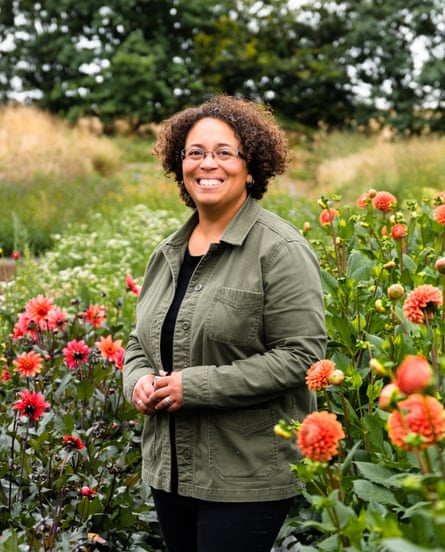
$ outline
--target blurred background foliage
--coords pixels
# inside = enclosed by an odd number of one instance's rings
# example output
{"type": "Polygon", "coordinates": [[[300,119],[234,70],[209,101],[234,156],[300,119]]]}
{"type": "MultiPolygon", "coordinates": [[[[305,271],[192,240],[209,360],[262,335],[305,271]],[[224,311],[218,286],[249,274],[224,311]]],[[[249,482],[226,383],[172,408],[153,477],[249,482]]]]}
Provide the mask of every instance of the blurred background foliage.
{"type": "Polygon", "coordinates": [[[111,130],[116,119],[125,119],[134,130],[160,120],[189,104],[199,102],[215,92],[238,94],[269,103],[283,121],[317,127],[321,122],[328,126],[362,125],[375,118],[401,131],[444,130],[445,56],[445,15],[442,0],[272,0],[267,1],[253,0],[108,0],[2,0],[0,11],[0,103],[7,103],[15,98],[36,103],[39,107],[72,120],[94,115],[111,130]]]}

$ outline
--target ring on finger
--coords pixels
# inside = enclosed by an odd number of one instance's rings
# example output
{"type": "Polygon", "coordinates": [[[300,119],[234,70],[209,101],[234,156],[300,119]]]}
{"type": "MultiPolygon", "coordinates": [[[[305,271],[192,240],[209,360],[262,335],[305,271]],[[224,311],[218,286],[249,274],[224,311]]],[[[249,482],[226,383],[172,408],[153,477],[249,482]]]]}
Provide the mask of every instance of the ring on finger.
{"type": "Polygon", "coordinates": [[[167,396],[167,398],[166,396],[164,400],[169,408],[170,405],[171,406],[173,401],[172,400],[170,397],[171,396],[167,396]]]}
{"type": "Polygon", "coordinates": [[[140,399],[138,400],[137,400],[136,404],[137,406],[141,406],[143,403],[144,402],[140,399]]]}

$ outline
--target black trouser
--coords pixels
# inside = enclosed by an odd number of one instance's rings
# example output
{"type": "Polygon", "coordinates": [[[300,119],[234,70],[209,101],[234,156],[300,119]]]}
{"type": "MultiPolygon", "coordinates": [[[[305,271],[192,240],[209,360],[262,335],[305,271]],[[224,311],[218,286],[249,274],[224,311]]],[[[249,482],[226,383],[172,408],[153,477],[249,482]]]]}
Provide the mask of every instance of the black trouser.
{"type": "Polygon", "coordinates": [[[169,552],[270,552],[271,549],[293,501],[293,498],[283,500],[262,502],[238,503],[210,502],[152,489],[154,501],[162,533],[169,552]]]}

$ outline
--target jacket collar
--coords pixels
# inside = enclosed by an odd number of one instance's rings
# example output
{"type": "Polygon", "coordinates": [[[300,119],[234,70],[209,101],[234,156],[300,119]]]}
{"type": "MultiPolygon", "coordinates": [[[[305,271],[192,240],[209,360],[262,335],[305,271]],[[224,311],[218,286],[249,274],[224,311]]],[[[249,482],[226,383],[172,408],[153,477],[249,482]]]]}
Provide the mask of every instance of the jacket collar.
{"type": "MultiPolygon", "coordinates": [[[[233,245],[241,245],[244,241],[250,230],[258,218],[261,207],[258,201],[249,196],[232,219],[221,237],[221,241],[233,245]]],[[[196,210],[178,231],[173,234],[167,241],[168,245],[175,247],[181,247],[187,242],[194,228],[198,222],[198,215],[196,210]]]]}

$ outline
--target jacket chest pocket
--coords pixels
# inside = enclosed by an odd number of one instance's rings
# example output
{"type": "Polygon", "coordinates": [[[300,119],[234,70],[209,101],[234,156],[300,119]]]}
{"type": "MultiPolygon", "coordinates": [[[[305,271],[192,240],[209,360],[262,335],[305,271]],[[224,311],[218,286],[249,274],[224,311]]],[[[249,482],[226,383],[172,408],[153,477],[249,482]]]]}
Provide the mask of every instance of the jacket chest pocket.
{"type": "Polygon", "coordinates": [[[264,296],[262,292],[256,292],[224,287],[218,287],[215,294],[208,311],[205,326],[206,333],[209,338],[221,342],[231,344],[246,345],[253,342],[258,332],[259,327],[262,320],[264,296]]]}

